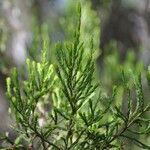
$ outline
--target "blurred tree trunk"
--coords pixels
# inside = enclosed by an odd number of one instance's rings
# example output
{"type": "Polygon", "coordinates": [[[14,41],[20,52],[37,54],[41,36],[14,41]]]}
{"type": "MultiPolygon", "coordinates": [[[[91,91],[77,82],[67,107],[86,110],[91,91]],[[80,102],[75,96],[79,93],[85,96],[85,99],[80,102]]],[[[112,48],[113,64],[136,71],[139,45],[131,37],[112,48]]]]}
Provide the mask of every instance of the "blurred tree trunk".
{"type": "Polygon", "coordinates": [[[18,65],[23,65],[25,61],[26,55],[26,47],[31,37],[30,32],[30,24],[31,20],[30,16],[29,1],[27,0],[23,1],[19,0],[6,0],[2,1],[2,13],[4,18],[6,22],[7,28],[8,26],[9,37],[6,50],[7,56],[9,58],[11,58],[11,60],[15,66],[18,65]]]}
{"type": "MultiPolygon", "coordinates": [[[[126,53],[128,49],[133,49],[137,55],[138,53],[142,59],[146,61],[146,64],[150,63],[150,61],[148,62],[150,55],[147,55],[150,50],[150,7],[149,0],[120,0],[111,0],[113,1],[109,4],[108,15],[104,17],[106,18],[104,21],[102,20],[101,44],[100,47],[103,51],[102,56],[105,55],[105,46],[112,40],[116,40],[121,57],[122,61],[125,57],[126,53]],[[142,46],[144,50],[142,53],[137,52],[139,50],[140,46],[142,46]]],[[[97,8],[98,12],[100,10],[101,12],[101,4],[99,0],[92,0],[94,8],[97,8]]],[[[108,13],[103,14],[104,15],[108,13]]]]}

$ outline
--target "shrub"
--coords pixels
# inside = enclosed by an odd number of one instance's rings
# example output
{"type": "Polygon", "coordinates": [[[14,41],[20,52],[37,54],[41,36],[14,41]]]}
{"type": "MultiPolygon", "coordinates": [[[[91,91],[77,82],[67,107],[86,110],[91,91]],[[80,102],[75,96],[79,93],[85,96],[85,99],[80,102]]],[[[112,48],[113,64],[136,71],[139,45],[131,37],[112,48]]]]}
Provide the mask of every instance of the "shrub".
{"type": "MultiPolygon", "coordinates": [[[[56,53],[57,63],[52,65],[47,57],[48,53],[48,41],[45,39],[43,46],[41,63],[27,59],[26,63],[27,69],[27,75],[26,79],[22,79],[19,75],[17,69],[13,68],[11,77],[7,78],[7,96],[10,102],[10,111],[16,122],[11,127],[17,132],[17,136],[14,141],[10,140],[8,135],[1,136],[1,140],[7,143],[7,148],[20,149],[44,149],[63,150],[98,149],[102,150],[109,149],[123,149],[127,139],[132,141],[139,147],[145,149],[150,149],[150,146],[143,143],[134,135],[144,134],[145,136],[150,132],[149,121],[144,115],[150,110],[150,105],[145,105],[143,89],[141,79],[141,73],[137,72],[133,74],[133,71],[122,68],[120,76],[125,99],[127,106],[126,111],[122,110],[122,106],[115,103],[118,92],[118,86],[113,86],[112,94],[105,94],[103,87],[96,79],[96,71],[95,58],[92,38],[90,44],[89,51],[85,51],[84,40],[81,36],[81,8],[79,4],[78,9],[78,25],[72,42],[65,42],[57,44],[56,49],[56,53]],[[135,98],[131,95],[135,92],[135,98]],[[49,108],[45,108],[46,105],[49,108]]],[[[150,86],[150,72],[148,69],[147,74],[147,81],[150,86]]]]}

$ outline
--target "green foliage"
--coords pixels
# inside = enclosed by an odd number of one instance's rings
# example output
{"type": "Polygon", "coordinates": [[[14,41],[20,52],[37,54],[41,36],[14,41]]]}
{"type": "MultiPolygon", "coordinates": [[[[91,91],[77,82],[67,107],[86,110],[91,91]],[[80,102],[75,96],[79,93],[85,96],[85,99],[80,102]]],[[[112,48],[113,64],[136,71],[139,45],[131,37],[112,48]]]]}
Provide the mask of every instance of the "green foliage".
{"type": "MultiPolygon", "coordinates": [[[[16,141],[11,141],[7,135],[2,137],[1,140],[8,143],[8,148],[19,149],[25,149],[76,150],[84,149],[88,150],[92,149],[96,150],[115,149],[123,149],[125,146],[125,139],[130,140],[139,147],[145,149],[150,149],[149,145],[144,143],[134,135],[148,135],[150,131],[149,120],[148,118],[144,116],[150,109],[150,105],[146,105],[142,84],[141,73],[129,70],[128,72],[126,67],[121,68],[121,72],[117,74],[119,76],[125,102],[128,104],[124,111],[122,104],[117,105],[115,102],[116,101],[120,86],[113,86],[112,94],[107,94],[104,88],[96,78],[95,51],[94,40],[90,40],[90,45],[88,42],[88,49],[83,37],[82,27],[81,6],[78,4],[78,17],[77,28],[72,41],[57,44],[56,49],[56,53],[57,63],[52,65],[47,57],[48,53],[48,42],[46,37],[43,46],[41,62],[32,61],[27,59],[26,63],[27,69],[27,75],[25,79],[22,79],[19,75],[17,70],[13,68],[11,77],[7,78],[7,95],[10,101],[10,111],[16,123],[11,126],[17,133],[16,141]],[[44,106],[44,102],[48,106],[49,106],[47,110],[44,106]],[[135,97],[131,96],[135,92],[135,97]]],[[[148,69],[147,76],[148,85],[150,85],[150,72],[148,69]]]]}
{"type": "MultiPolygon", "coordinates": [[[[90,45],[91,43],[89,42],[92,37],[93,39],[93,48],[95,49],[99,49],[99,40],[96,39],[99,39],[100,32],[99,28],[100,24],[100,20],[97,15],[95,11],[90,8],[92,7],[90,1],[91,0],[83,0],[81,1],[82,6],[81,23],[82,28],[81,29],[81,34],[80,36],[81,40],[85,42],[86,43],[84,46],[86,51],[90,51],[90,45]]],[[[70,0],[69,0],[65,15],[63,16],[65,17],[60,18],[60,24],[62,27],[64,31],[66,39],[68,40],[71,39],[71,40],[73,39],[73,35],[72,33],[74,32],[74,28],[76,24],[76,19],[77,21],[78,17],[77,15],[73,15],[76,10],[76,1],[70,0]]]]}
{"type": "Polygon", "coordinates": [[[6,55],[5,57],[6,48],[6,44],[8,37],[8,30],[4,21],[0,16],[0,58],[1,56],[0,63],[0,73],[5,74],[5,75],[8,74],[9,70],[8,72],[9,65],[9,61],[5,59],[6,55]]]}
{"type": "Polygon", "coordinates": [[[8,37],[7,38],[8,34],[8,29],[7,29],[3,19],[1,17],[0,19],[0,44],[1,42],[0,47],[0,52],[1,52],[5,51],[6,47],[6,41],[8,37]]]}

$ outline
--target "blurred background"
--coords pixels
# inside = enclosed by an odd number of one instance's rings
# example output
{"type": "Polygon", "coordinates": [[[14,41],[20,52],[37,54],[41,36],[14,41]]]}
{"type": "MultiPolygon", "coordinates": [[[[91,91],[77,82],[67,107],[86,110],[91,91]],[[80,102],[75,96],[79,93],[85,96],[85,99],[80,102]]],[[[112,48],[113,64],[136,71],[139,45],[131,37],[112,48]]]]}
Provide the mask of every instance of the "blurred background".
{"type": "MultiPolygon", "coordinates": [[[[73,29],[75,29],[75,24],[77,16],[76,11],[76,0],[0,0],[0,131],[3,132],[10,131],[9,125],[11,121],[8,114],[9,105],[5,95],[6,88],[5,85],[5,78],[10,75],[10,71],[12,67],[18,67],[22,73],[22,76],[25,77],[25,61],[27,57],[34,60],[39,60],[40,53],[43,36],[49,35],[48,36],[50,40],[49,45],[50,52],[49,53],[49,57],[51,62],[55,61],[54,54],[54,47],[56,42],[66,40],[71,40],[73,29]]],[[[85,43],[93,36],[94,46],[97,52],[97,65],[100,78],[106,90],[109,92],[113,84],[119,84],[120,80],[119,67],[133,68],[139,70],[144,70],[150,63],[150,0],[81,0],[83,4],[82,23],[83,28],[82,32],[84,33],[82,38],[85,43]]],[[[88,43],[84,46],[88,49],[88,43]]],[[[120,93],[122,93],[122,89],[120,85],[120,93]]],[[[145,87],[145,92],[147,92],[147,87],[145,87]]],[[[123,103],[123,101],[118,101],[118,103],[123,103]]],[[[118,96],[119,99],[122,96],[118,96]]],[[[149,141],[150,139],[145,139],[149,141]]]]}

